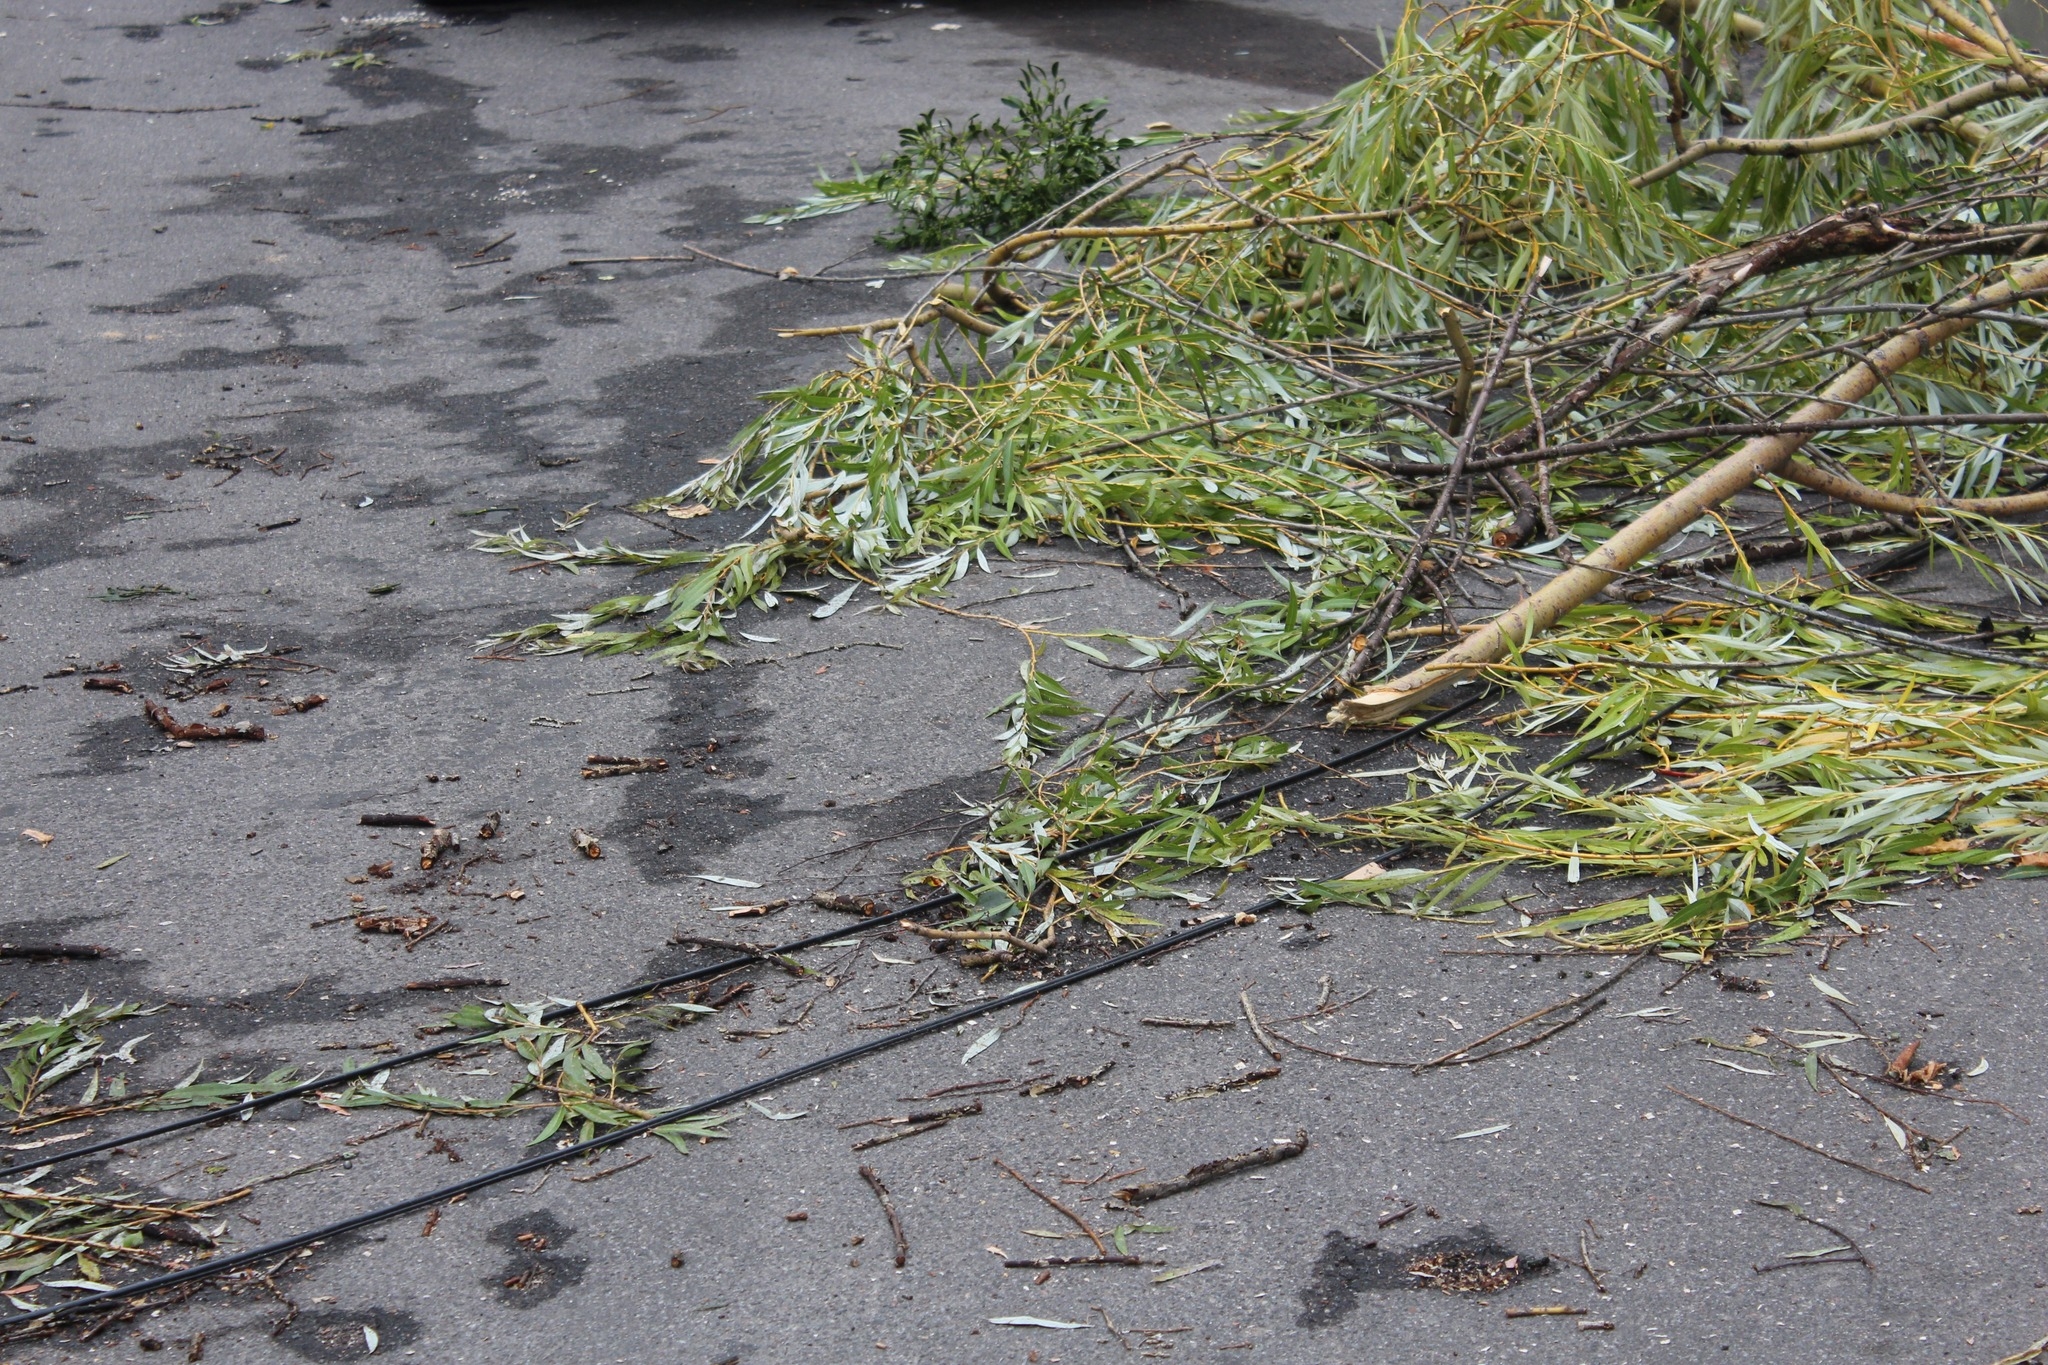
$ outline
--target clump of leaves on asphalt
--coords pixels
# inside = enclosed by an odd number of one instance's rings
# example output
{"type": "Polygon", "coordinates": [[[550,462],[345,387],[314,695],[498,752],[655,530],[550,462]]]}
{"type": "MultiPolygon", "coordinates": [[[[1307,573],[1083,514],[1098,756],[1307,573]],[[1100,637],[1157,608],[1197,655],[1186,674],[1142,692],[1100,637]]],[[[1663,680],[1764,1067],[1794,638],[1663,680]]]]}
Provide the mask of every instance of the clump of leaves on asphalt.
{"type": "MultiPolygon", "coordinates": [[[[260,1078],[249,1075],[202,1083],[198,1066],[178,1086],[133,1092],[119,1068],[136,1065],[135,1048],[151,1035],[138,1033],[114,1048],[105,1035],[112,1025],[153,1015],[158,1009],[126,1003],[99,1006],[87,994],[54,1016],[25,1016],[0,1021],[0,1103],[6,1107],[6,1130],[16,1135],[117,1112],[212,1108],[281,1089],[292,1082],[293,1068],[280,1068],[260,1078]]],[[[0,1182],[0,1291],[16,1309],[33,1310],[37,1290],[103,1289],[106,1270],[122,1264],[168,1269],[184,1263],[175,1246],[210,1247],[212,1240],[185,1219],[248,1194],[246,1189],[204,1200],[107,1197],[85,1187],[51,1188],[33,1171],[18,1181],[0,1182]]],[[[28,1151],[44,1141],[15,1145],[28,1151]]]]}
{"type": "Polygon", "coordinates": [[[191,1259],[191,1252],[173,1253],[172,1246],[211,1248],[213,1237],[187,1219],[247,1196],[247,1188],[204,1200],[112,1198],[82,1189],[59,1190],[46,1187],[39,1171],[18,1182],[0,1182],[0,1296],[17,1309],[29,1312],[42,1305],[28,1296],[43,1290],[80,1289],[97,1292],[107,1288],[106,1269],[125,1264],[165,1270],[180,1268],[191,1259]]]}
{"type": "Polygon", "coordinates": [[[1907,549],[1953,558],[2027,605],[2048,596],[2041,288],[1984,296],[2017,262],[2032,281],[2048,241],[2048,64],[2014,44],[1993,9],[1956,0],[1849,0],[1769,6],[1512,0],[1442,15],[1411,5],[1376,72],[1327,103],[1133,159],[1083,204],[970,254],[901,318],[838,327],[855,349],[846,365],[778,396],[720,464],[652,502],[760,507],[760,533],[713,550],[649,551],[486,535],[478,548],[578,567],[627,566],[657,580],[515,635],[534,649],[645,650],[684,668],[712,667],[737,611],[772,604],[787,577],[826,572],[867,586],[891,607],[936,601],[964,575],[1054,536],[1107,545],[1150,575],[1204,576],[1212,600],[1167,632],[1062,632],[1019,620],[1031,658],[1003,734],[1012,781],[985,836],[945,863],[982,923],[1043,936],[1076,914],[1120,928],[1180,876],[1239,865],[1284,829],[1432,844],[1443,866],[1300,890],[1408,911],[1454,907],[1510,859],[1580,881],[1629,875],[1627,893],[1512,932],[1696,956],[1796,937],[1836,908],[1948,866],[2047,863],[2048,737],[2040,702],[2048,655],[2024,607],[1995,622],[1858,573],[1851,553],[1907,549]],[[1505,644],[1482,676],[1520,701],[1513,717],[1444,734],[1451,757],[1423,764],[1404,803],[1313,821],[1274,802],[1226,822],[1203,807],[1229,770],[1273,762],[1285,745],[1225,740],[1234,712],[1352,697],[1588,555],[1746,438],[1806,441],[1736,501],[1705,507],[1629,578],[1505,644]],[[1056,643],[1076,664],[1179,674],[1152,712],[1088,725],[1045,661],[1056,643]],[[1558,729],[1650,745],[1657,767],[1612,791],[1584,764],[1524,772],[1510,736],[1558,729]],[[1949,338],[1793,431],[1786,421],[1863,358],[1937,332],[1949,338]],[[1142,844],[1089,868],[1053,868],[1059,848],[1159,814],[1172,818],[1142,844]]]}
{"type": "Polygon", "coordinates": [[[1122,145],[1103,130],[1108,108],[1101,100],[1075,102],[1054,62],[1048,70],[1027,64],[1020,73],[1019,92],[1002,100],[1013,116],[985,121],[973,114],[963,127],[929,109],[899,134],[900,148],[894,159],[878,172],[841,182],[820,182],[818,195],[788,213],[763,215],[749,221],[784,222],[879,202],[893,210],[896,225],[879,239],[888,246],[928,251],[966,241],[995,239],[1024,227],[1057,210],[1117,169],[1114,154],[1122,145]]]}
{"type": "Polygon", "coordinates": [[[123,1003],[100,1006],[87,994],[53,1017],[29,1016],[0,1020],[0,1101],[10,1111],[6,1120],[9,1131],[18,1134],[82,1118],[124,1111],[163,1111],[233,1104],[249,1096],[272,1093],[291,1084],[294,1068],[279,1068],[261,1077],[248,1074],[202,1083],[203,1062],[175,1086],[131,1093],[124,1074],[106,1074],[107,1067],[136,1065],[135,1048],[150,1035],[140,1034],[111,1049],[103,1031],[111,1024],[152,1015],[160,1008],[123,1003]],[[55,1101],[55,1092],[69,1083],[80,1083],[79,1093],[64,1102],[55,1101]]]}
{"type": "MultiPolygon", "coordinates": [[[[30,1108],[63,1081],[100,1061],[105,1051],[104,1026],[151,1012],[127,1003],[96,1007],[88,994],[55,1017],[30,1016],[10,1019],[0,1026],[0,1056],[6,1059],[0,1070],[0,1093],[16,1124],[29,1116],[30,1108]]],[[[99,1087],[96,1067],[85,1103],[95,1098],[99,1087]]],[[[121,1051],[131,1051],[132,1043],[121,1051]]]]}
{"type": "MultiPolygon", "coordinates": [[[[631,1101],[651,1088],[643,1067],[650,1040],[624,1034],[625,1025],[638,1023],[673,1029],[696,1015],[716,1012],[707,1007],[680,1003],[649,1006],[597,1019],[584,1010],[579,1021],[546,1022],[547,1002],[528,1004],[468,1005],[450,1017],[449,1023],[466,1030],[497,1030],[477,1042],[488,1050],[503,1047],[516,1057],[523,1071],[503,1099],[489,1100],[443,1095],[422,1085],[406,1092],[387,1089],[388,1071],[322,1098],[337,1108],[394,1107],[453,1117],[505,1117],[529,1113],[545,1115],[534,1144],[561,1135],[581,1141],[650,1118],[653,1112],[631,1101]]],[[[708,1115],[679,1120],[652,1131],[686,1153],[692,1141],[723,1137],[724,1115],[708,1115]]]]}
{"type": "MultiPolygon", "coordinates": [[[[509,1050],[524,1071],[504,1099],[490,1100],[442,1095],[424,1086],[400,1092],[387,1088],[388,1072],[319,1097],[323,1107],[338,1110],[391,1107],[450,1117],[500,1118],[542,1116],[534,1141],[584,1139],[646,1119],[654,1112],[633,1102],[652,1089],[643,1060],[652,1040],[627,1033],[628,1028],[674,1028],[711,1008],[683,1003],[652,1005],[598,1017],[580,1010],[580,1022],[546,1022],[547,1004],[467,1005],[449,1018],[451,1025],[480,1032],[479,1047],[509,1050]]],[[[39,1290],[105,1289],[109,1270],[128,1265],[158,1271],[177,1269],[215,1244],[196,1216],[249,1195],[250,1186],[200,1200],[105,1195],[85,1186],[48,1185],[40,1170],[0,1185],[0,1295],[19,1310],[34,1311],[39,1290]]],[[[110,1066],[132,1065],[144,1032],[111,1049],[105,1034],[110,1025],[154,1015],[158,1009],[125,1003],[101,1006],[86,995],[54,1017],[32,1016],[0,1021],[0,1101],[8,1110],[7,1130],[16,1134],[128,1110],[154,1111],[220,1107],[282,1090],[294,1082],[293,1067],[202,1083],[198,1067],[177,1086],[131,1093],[123,1076],[101,1077],[110,1066]],[[61,1102],[56,1092],[82,1081],[81,1093],[61,1102]]],[[[724,1135],[725,1115],[707,1114],[662,1125],[652,1130],[680,1150],[724,1135]]]]}

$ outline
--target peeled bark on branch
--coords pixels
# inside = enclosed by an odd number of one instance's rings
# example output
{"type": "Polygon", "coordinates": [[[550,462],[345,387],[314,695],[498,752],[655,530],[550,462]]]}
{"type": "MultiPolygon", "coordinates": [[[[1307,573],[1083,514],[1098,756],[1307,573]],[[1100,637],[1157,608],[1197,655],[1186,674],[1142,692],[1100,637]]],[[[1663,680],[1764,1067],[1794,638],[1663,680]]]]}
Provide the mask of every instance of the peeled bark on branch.
{"type": "MultiPolygon", "coordinates": [[[[1614,582],[1634,564],[1715,507],[1767,475],[1784,472],[1811,433],[1795,430],[1753,438],[1690,484],[1667,497],[1548,584],[1437,659],[1330,709],[1327,720],[1334,725],[1370,725],[1401,715],[1442,690],[1499,661],[1614,582]]],[[[1792,425],[1836,420],[1894,374],[1938,344],[1973,327],[1974,313],[2003,305],[2022,292],[2048,286],[2048,259],[2036,258],[2002,283],[1977,293],[1947,317],[1901,331],[1833,380],[1817,399],[1803,405],[1787,419],[1792,425]]]]}

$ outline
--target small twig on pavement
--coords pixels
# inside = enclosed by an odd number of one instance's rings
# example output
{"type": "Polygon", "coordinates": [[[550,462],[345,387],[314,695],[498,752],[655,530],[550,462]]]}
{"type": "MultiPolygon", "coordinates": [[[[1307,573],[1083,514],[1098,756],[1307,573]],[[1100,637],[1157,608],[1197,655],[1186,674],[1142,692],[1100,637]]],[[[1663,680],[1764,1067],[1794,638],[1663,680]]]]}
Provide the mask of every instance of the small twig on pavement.
{"type": "Polygon", "coordinates": [[[1297,1132],[1294,1138],[1265,1147],[1198,1165],[1180,1177],[1115,1190],[1115,1198],[1126,1204],[1137,1205],[1155,1201],[1196,1188],[1228,1175],[1298,1157],[1309,1148],[1309,1139],[1305,1130],[1297,1132]]]}
{"type": "Polygon", "coordinates": [[[895,1244],[894,1263],[897,1268],[903,1268],[907,1262],[908,1244],[899,1216],[890,1193],[879,1174],[872,1167],[860,1166],[859,1174],[875,1193],[889,1223],[895,1244]]]}
{"type": "Polygon", "coordinates": [[[1759,1274],[1800,1266],[1857,1263],[1863,1266],[1867,1275],[1874,1278],[1875,1268],[1860,1244],[1851,1236],[1835,1225],[1809,1215],[1796,1202],[1756,1199],[1754,1203],[1761,1207],[1774,1208],[1788,1213],[1799,1221],[1823,1229],[1838,1238],[1846,1245],[1818,1255],[1792,1255],[1777,1261],[1752,1267],[1759,1274]],[[1846,1250],[1850,1255],[1839,1255],[1846,1250]]]}
{"type": "Polygon", "coordinates": [[[1526,1015],[1495,1031],[1440,1056],[1419,1064],[1414,1069],[1417,1073],[1450,1064],[1469,1055],[1480,1047],[1520,1028],[1561,1010],[1587,1004],[1597,999],[1617,984],[1646,958],[1647,954],[1639,953],[1629,963],[1593,989],[1576,994],[1526,1015]]]}
{"type": "Polygon", "coordinates": [[[1032,1182],[1001,1159],[996,1157],[994,1164],[997,1168],[1023,1185],[1048,1205],[1072,1222],[1089,1238],[1096,1248],[1098,1257],[1107,1259],[1110,1255],[1101,1237],[1085,1219],[1039,1188],[1032,1182]]]}
{"type": "Polygon", "coordinates": [[[1680,1097],[1742,1125],[1767,1134],[1829,1160],[1883,1180],[1913,1189],[1924,1194],[1933,1194],[1927,1187],[1825,1150],[1820,1147],[1738,1115],[1667,1084],[1665,1088],[1680,1097]]]}
{"type": "Polygon", "coordinates": [[[1284,1060],[1276,1043],[1267,1033],[1260,1021],[1250,999],[1248,990],[1240,992],[1240,1001],[1243,1012],[1254,1036],[1262,1047],[1275,1062],[1284,1060]]]}

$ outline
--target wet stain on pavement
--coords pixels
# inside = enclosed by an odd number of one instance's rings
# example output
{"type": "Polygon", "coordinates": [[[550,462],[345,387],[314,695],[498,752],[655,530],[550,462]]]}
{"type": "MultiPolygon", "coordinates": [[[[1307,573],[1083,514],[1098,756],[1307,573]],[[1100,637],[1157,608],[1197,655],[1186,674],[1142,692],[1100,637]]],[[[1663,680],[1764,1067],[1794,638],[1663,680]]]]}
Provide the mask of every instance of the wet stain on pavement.
{"type": "Polygon", "coordinates": [[[486,1241],[507,1251],[507,1260],[483,1281],[501,1304],[526,1310],[545,1302],[582,1281],[588,1268],[588,1258],[565,1254],[561,1249],[577,1232],[548,1211],[538,1211],[501,1222],[488,1233],[486,1241]]]}
{"type": "Polygon", "coordinates": [[[282,367],[296,369],[304,365],[359,366],[362,362],[350,356],[346,347],[339,345],[292,345],[288,344],[239,350],[223,347],[206,347],[189,349],[172,358],[130,368],[132,373],[185,373],[248,369],[254,367],[282,367]]]}
{"type": "Polygon", "coordinates": [[[665,148],[569,143],[531,145],[485,124],[476,114],[487,88],[397,63],[358,71],[336,71],[328,82],[371,110],[422,105],[421,111],[362,125],[319,139],[317,152],[328,160],[280,175],[242,175],[207,183],[208,199],[176,211],[188,214],[291,209],[305,229],[336,238],[433,249],[449,260],[469,260],[477,234],[493,232],[513,212],[574,212],[630,186],[649,184],[678,168],[665,148]]]}
{"type": "Polygon", "coordinates": [[[274,1338],[302,1359],[325,1362],[363,1358],[372,1355],[371,1340],[364,1333],[365,1326],[376,1332],[376,1354],[399,1353],[421,1340],[420,1322],[411,1314],[391,1309],[372,1308],[365,1310],[331,1309],[301,1314],[274,1338]]]}
{"type": "Polygon", "coordinates": [[[624,54],[628,57],[641,58],[651,58],[675,64],[685,64],[735,60],[739,55],[736,49],[692,43],[676,43],[624,54]]]}
{"type": "Polygon", "coordinates": [[[92,778],[120,775],[141,770],[141,754],[159,748],[163,736],[138,712],[130,715],[92,722],[82,727],[72,752],[83,761],[80,766],[44,774],[45,779],[92,778]]]}
{"type": "Polygon", "coordinates": [[[1520,1257],[1483,1224],[1457,1234],[1442,1236],[1402,1250],[1382,1248],[1376,1240],[1356,1239],[1339,1230],[1330,1231],[1307,1284],[1298,1293],[1303,1308],[1296,1325],[1306,1328],[1331,1326],[1355,1312],[1361,1294],[1440,1288],[1450,1292],[1491,1291],[1543,1272],[1549,1265],[1548,1257],[1520,1257]]]}
{"type": "Polygon", "coordinates": [[[1084,3],[1046,3],[1042,0],[979,0],[958,6],[966,13],[989,19],[1007,30],[1045,43],[1157,69],[1327,95],[1367,75],[1367,62],[1358,54],[1378,52],[1378,40],[1373,33],[1343,29],[1275,10],[1245,8],[1214,0],[1088,0],[1084,3]]]}

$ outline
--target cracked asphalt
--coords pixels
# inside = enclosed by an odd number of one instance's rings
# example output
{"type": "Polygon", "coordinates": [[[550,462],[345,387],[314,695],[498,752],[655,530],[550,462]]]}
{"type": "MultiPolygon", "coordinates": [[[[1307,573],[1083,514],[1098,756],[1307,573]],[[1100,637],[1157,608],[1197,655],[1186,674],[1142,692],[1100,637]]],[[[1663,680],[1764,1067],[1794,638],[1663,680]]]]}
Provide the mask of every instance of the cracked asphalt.
{"type": "MultiPolygon", "coordinates": [[[[168,1007],[134,1023],[137,1085],[366,1062],[410,1046],[476,989],[407,990],[440,977],[486,977],[506,999],[583,998],[699,960],[673,934],[786,939],[852,922],[804,902],[818,889],[903,904],[901,884],[993,788],[990,710],[1012,689],[1021,646],[976,615],[756,613],[726,669],[684,676],[641,659],[525,656],[484,641],[624,587],[623,570],[569,576],[470,552],[477,530],[687,547],[744,532],[745,512],[678,522],[622,509],[684,480],[760,409],[758,396],[834,363],[834,343],[778,340],[775,328],[872,316],[906,300],[901,284],[802,285],[689,262],[564,265],[695,245],[772,270],[881,263],[869,212],[766,229],[743,218],[800,198],[814,173],[879,161],[922,109],[990,112],[1023,61],[1052,62],[1127,128],[1212,126],[1241,108],[1305,105],[1357,76],[1388,5],[1319,0],[873,5],[834,3],[397,5],[13,0],[0,12],[0,787],[0,943],[100,943],[98,960],[0,961],[8,1014],[52,1013],[83,993],[168,1007]],[[376,812],[426,813],[464,836],[456,856],[416,874],[416,831],[357,823],[376,812]],[[262,725],[266,741],[173,743],[143,715],[149,697],[185,720],[262,725]],[[664,757],[666,771],[585,781],[589,754],[664,757]],[[362,911],[429,917],[426,938],[356,932],[362,911]],[[238,668],[186,676],[168,660],[255,650],[238,668]],[[728,918],[733,901],[793,900],[767,919],[728,918]]],[[[2048,951],[2032,882],[1913,886],[1848,932],[1741,966],[1753,990],[1654,959],[1631,972],[1580,1025],[1493,1062],[1414,1073],[1327,1056],[1430,1057],[1603,980],[1618,964],[1501,951],[1465,926],[1346,912],[1268,920],[779,1090],[731,1113],[726,1142],[631,1148],[328,1243],[256,1282],[0,1350],[20,1362],[172,1351],[216,1362],[349,1359],[376,1354],[439,1361],[1664,1360],[1993,1361],[2048,1333],[2040,1216],[2048,1071],[2034,1008],[2048,951]],[[1885,1095],[1882,1104],[1959,1152],[1921,1172],[1852,1097],[1725,1047],[1760,1029],[1864,1032],[1839,1055],[1867,1071],[1903,1041],[1984,1075],[1940,1096],[1885,1095]],[[1106,1191],[1305,1131],[1306,1154],[1152,1205],[1130,1248],[1158,1266],[1032,1270],[1001,1263],[1093,1249],[994,1163],[1004,1161],[1107,1230],[1106,1191]],[[1545,1263],[1514,1287],[1460,1295],[1416,1286],[1418,1256],[1464,1251],[1545,1263]],[[839,1125],[946,1104],[974,1082],[982,1112],[857,1154],[839,1125]],[[1854,1237],[1870,1264],[1755,1269],[1834,1240],[1760,1201],[1792,1202],[1854,1237]],[[1240,991],[1299,1043],[1275,1066],[1241,1019],[1240,991]],[[893,1191],[909,1247],[898,1269],[864,1163],[893,1191]],[[1859,1164],[1849,1167],[1693,1104],[1673,1088],[1859,1164]],[[1029,1082],[1113,1067],[1086,1086],[1031,1097],[1029,1082]],[[1540,1304],[1587,1309],[1585,1317],[1505,1317],[1540,1304]],[[1237,1022],[1208,1030],[1144,1024],[1163,1016],[1237,1022]]],[[[234,1250],[519,1158],[532,1131],[519,1120],[414,1124],[296,1104],[57,1170],[107,1189],[196,1198],[311,1165],[223,1211],[221,1243],[234,1250]]],[[[993,990],[904,932],[822,952],[804,981],[753,969],[718,1018],[655,1037],[662,1100],[710,1095],[993,990]]],[[[955,592],[970,613],[1131,624],[1174,605],[1100,553],[1048,544],[955,592]]],[[[392,1084],[503,1086],[505,1060],[460,1054],[392,1084]]],[[[1368,800],[1399,782],[1364,776],[1302,798],[1368,800]]],[[[1071,681],[1106,706],[1127,680],[1097,673],[1071,681]]],[[[1284,850],[1261,870],[1302,872],[1314,854],[1284,850]]],[[[1569,903],[1577,888],[1532,882],[1543,904],[1569,903]]]]}

